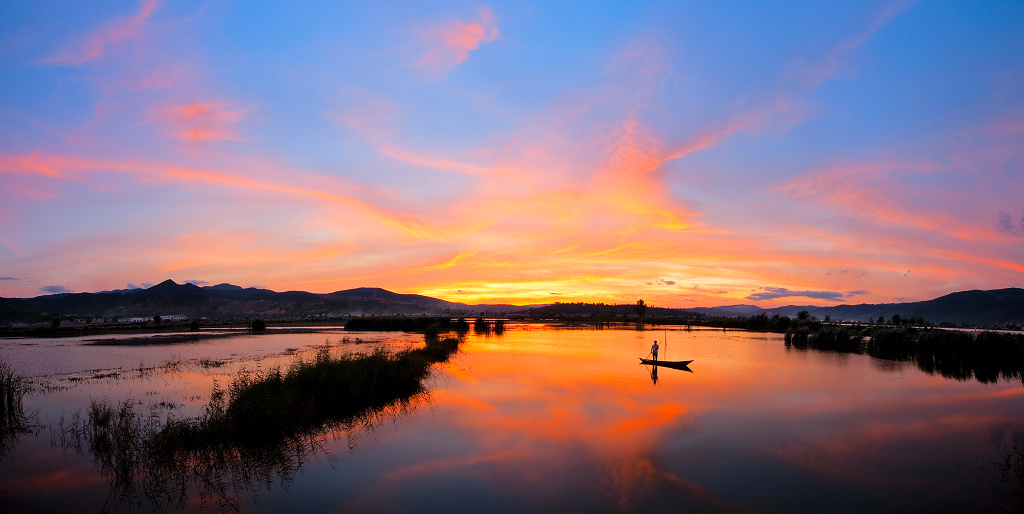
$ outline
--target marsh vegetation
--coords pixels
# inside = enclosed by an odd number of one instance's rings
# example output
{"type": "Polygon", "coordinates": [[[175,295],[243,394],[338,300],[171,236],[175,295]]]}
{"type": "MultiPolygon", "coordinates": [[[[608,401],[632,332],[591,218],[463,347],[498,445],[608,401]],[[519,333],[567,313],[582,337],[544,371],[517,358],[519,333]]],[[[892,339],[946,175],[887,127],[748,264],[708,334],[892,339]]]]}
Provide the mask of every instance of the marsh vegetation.
{"type": "Polygon", "coordinates": [[[992,331],[972,332],[899,326],[844,326],[797,320],[793,327],[786,332],[785,340],[788,347],[826,351],[866,354],[879,359],[913,362],[924,372],[958,380],[974,379],[983,383],[992,383],[1001,379],[1024,382],[1024,334],[992,331]]]}
{"type": "Polygon", "coordinates": [[[17,441],[18,437],[27,430],[28,420],[23,407],[23,398],[27,391],[27,385],[24,379],[18,375],[5,360],[0,359],[0,457],[6,455],[17,441]]]}
{"type": "Polygon", "coordinates": [[[216,384],[201,415],[191,419],[163,418],[154,409],[146,410],[140,402],[128,400],[113,404],[105,400],[93,400],[88,408],[60,421],[57,440],[60,447],[92,453],[101,473],[110,481],[113,493],[108,501],[116,506],[135,505],[161,510],[167,507],[180,508],[197,496],[203,502],[216,503],[223,510],[238,510],[238,497],[252,495],[276,482],[287,484],[311,457],[321,451],[321,442],[327,437],[341,437],[357,428],[370,428],[382,421],[410,411],[427,395],[424,384],[433,364],[446,361],[459,350],[460,339],[427,338],[423,347],[394,353],[380,348],[367,354],[332,356],[329,347],[323,347],[312,360],[297,360],[286,371],[276,367],[265,371],[241,370],[224,390],[216,384]]]}

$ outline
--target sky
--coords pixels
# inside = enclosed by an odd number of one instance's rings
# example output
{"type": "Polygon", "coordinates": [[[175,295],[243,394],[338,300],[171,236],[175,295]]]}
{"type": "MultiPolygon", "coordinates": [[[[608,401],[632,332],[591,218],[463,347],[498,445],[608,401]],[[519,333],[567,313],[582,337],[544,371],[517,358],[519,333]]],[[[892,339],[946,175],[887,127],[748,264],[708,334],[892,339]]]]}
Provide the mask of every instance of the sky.
{"type": "Polygon", "coordinates": [[[209,1],[14,2],[0,3],[0,297],[141,288],[165,280],[324,293],[358,287],[377,287],[468,303],[644,302],[661,307],[917,302],[961,290],[1024,287],[1024,3],[1015,1],[699,2],[265,2],[209,1]]]}

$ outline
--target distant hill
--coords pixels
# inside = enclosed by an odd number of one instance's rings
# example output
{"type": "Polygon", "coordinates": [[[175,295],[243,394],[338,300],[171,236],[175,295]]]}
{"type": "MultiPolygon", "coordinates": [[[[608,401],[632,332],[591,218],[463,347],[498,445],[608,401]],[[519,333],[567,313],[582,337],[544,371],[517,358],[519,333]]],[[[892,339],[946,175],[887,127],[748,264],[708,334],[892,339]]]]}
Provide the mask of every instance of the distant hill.
{"type": "MultiPolygon", "coordinates": [[[[391,314],[415,315],[419,314],[464,316],[524,314],[537,317],[635,315],[634,304],[616,305],[577,303],[525,306],[497,305],[470,305],[442,300],[421,295],[396,293],[379,288],[358,288],[323,294],[295,291],[279,292],[258,288],[243,288],[229,283],[201,287],[167,280],[146,289],[134,289],[95,293],[64,293],[24,299],[0,298],[0,324],[45,322],[55,315],[83,317],[124,318],[170,315],[217,318],[378,315],[391,314]]],[[[792,305],[767,310],[749,304],[705,308],[673,309],[648,306],[646,315],[652,317],[677,317],[699,315],[718,317],[747,317],[763,314],[795,317],[802,309],[819,318],[829,316],[835,320],[866,321],[898,314],[905,318],[920,316],[929,322],[985,327],[1024,326],[1024,289],[1010,288],[997,290],[957,292],[928,301],[884,304],[841,305],[826,307],[792,305]]]]}
{"type": "Polygon", "coordinates": [[[827,315],[835,320],[862,321],[876,320],[880,317],[890,318],[895,313],[905,318],[919,316],[934,324],[946,323],[982,327],[1024,326],[1024,290],[1019,287],[987,291],[975,290],[952,293],[932,300],[917,302],[879,304],[840,305],[827,307],[793,305],[768,309],[747,305],[690,309],[709,316],[753,316],[761,313],[793,317],[802,310],[807,310],[812,316],[823,318],[827,315]]]}
{"type": "Polygon", "coordinates": [[[360,288],[321,294],[298,291],[279,292],[258,288],[244,288],[229,284],[200,287],[192,284],[178,284],[170,279],[146,289],[135,289],[98,293],[66,293],[23,299],[0,298],[0,324],[45,322],[54,315],[111,318],[151,317],[155,315],[180,315],[216,318],[240,317],[381,315],[388,314],[440,314],[474,316],[482,313],[496,315],[518,312],[526,308],[508,305],[470,305],[446,301],[420,295],[394,293],[380,288],[360,288]]]}

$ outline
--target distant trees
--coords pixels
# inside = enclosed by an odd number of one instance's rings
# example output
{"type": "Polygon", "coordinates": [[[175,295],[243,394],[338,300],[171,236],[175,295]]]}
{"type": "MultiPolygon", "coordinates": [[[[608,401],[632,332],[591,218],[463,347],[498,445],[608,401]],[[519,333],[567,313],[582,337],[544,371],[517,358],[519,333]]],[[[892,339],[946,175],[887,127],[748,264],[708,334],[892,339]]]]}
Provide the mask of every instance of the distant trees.
{"type": "Polygon", "coordinates": [[[639,299],[635,305],[634,309],[638,317],[643,318],[645,315],[647,307],[643,299],[639,299]]]}

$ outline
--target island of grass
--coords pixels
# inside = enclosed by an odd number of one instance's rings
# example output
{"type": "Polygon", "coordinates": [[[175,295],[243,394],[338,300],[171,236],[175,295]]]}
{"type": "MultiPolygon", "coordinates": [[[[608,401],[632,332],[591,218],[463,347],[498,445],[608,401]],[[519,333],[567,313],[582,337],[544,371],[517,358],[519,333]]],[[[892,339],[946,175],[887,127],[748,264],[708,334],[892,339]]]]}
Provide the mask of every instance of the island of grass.
{"type": "Polygon", "coordinates": [[[263,372],[240,371],[225,390],[215,385],[203,414],[197,418],[160,421],[129,400],[115,405],[95,399],[87,410],[62,423],[60,445],[81,452],[87,447],[114,489],[111,501],[118,503],[137,503],[144,508],[182,506],[196,493],[202,501],[213,501],[233,509],[238,495],[272,481],[289,481],[319,446],[321,437],[371,425],[390,413],[408,412],[427,391],[424,383],[434,364],[448,361],[459,349],[460,339],[426,336],[424,347],[394,353],[380,349],[368,354],[332,356],[326,347],[310,361],[298,361],[285,371],[276,368],[263,372]]]}

